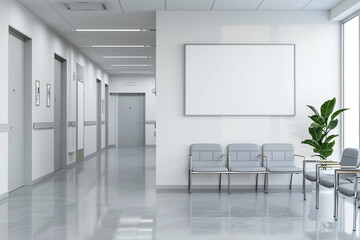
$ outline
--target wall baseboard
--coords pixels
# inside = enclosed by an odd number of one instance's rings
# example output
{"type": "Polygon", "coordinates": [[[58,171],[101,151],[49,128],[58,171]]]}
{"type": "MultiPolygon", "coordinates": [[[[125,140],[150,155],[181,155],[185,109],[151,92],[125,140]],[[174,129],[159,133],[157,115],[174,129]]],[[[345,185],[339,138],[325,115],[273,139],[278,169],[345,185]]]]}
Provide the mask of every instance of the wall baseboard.
{"type": "Polygon", "coordinates": [[[8,197],[10,195],[8,194],[10,193],[6,192],[2,194],[0,194],[0,201],[8,197]]]}
{"type": "MultiPolygon", "coordinates": [[[[188,185],[157,185],[156,188],[158,190],[186,190],[188,189],[188,185]]],[[[218,185],[192,185],[192,189],[199,190],[218,190],[218,185]]],[[[231,185],[231,190],[255,190],[255,185],[231,185]]],[[[289,191],[289,185],[276,185],[270,186],[269,184],[269,190],[274,189],[278,190],[279,189],[288,189],[289,191]]],[[[303,185],[294,185],[293,184],[292,189],[301,189],[303,185]]],[[[228,185],[221,185],[222,190],[227,190],[228,185]]],[[[263,185],[258,185],[258,190],[263,190],[263,185]]]]}
{"type": "Polygon", "coordinates": [[[113,148],[115,148],[115,145],[108,145],[108,149],[113,148]]]}
{"type": "Polygon", "coordinates": [[[43,176],[31,181],[30,185],[33,185],[38,183],[48,178],[53,176],[54,174],[54,172],[50,172],[52,173],[49,173],[43,176]]]}

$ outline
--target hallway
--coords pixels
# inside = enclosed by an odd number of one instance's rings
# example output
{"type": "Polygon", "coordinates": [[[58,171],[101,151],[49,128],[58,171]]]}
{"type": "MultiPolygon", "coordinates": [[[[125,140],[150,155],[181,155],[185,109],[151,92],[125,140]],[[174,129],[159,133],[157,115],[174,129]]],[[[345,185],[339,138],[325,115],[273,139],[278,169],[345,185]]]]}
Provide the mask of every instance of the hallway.
{"type": "Polygon", "coordinates": [[[225,191],[220,194],[211,190],[203,191],[195,190],[192,195],[188,195],[185,190],[155,191],[155,147],[144,148],[131,148],[111,149],[74,167],[56,172],[54,176],[33,186],[25,186],[11,193],[8,198],[0,201],[0,240],[52,239],[75,240],[92,239],[97,240],[114,239],[139,239],[176,240],[191,239],[204,240],[227,239],[297,239],[359,239],[359,232],[353,232],[351,219],[352,209],[351,202],[340,199],[340,222],[334,223],[332,215],[332,192],[322,189],[320,210],[315,212],[313,193],[309,193],[308,200],[304,202],[300,191],[296,189],[291,192],[287,190],[271,190],[267,196],[262,191],[256,192],[248,190],[235,191],[229,196],[225,191]]]}

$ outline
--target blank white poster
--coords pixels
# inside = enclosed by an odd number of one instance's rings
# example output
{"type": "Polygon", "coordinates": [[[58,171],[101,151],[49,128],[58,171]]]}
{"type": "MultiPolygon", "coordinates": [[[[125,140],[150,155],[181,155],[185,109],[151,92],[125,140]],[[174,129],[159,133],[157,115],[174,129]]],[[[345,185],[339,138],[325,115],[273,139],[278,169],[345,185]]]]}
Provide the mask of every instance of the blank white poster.
{"type": "Polygon", "coordinates": [[[185,115],[266,115],[291,116],[295,115],[295,45],[291,44],[267,45],[245,45],[185,45],[186,62],[185,63],[185,115]]]}

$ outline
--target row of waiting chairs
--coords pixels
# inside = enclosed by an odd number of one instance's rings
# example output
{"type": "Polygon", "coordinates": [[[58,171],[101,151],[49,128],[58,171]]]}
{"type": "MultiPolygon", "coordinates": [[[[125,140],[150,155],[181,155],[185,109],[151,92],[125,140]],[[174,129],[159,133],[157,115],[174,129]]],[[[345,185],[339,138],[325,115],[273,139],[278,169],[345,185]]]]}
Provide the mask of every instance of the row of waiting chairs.
{"type": "Polygon", "coordinates": [[[353,230],[356,230],[357,207],[360,206],[360,184],[357,183],[360,178],[360,150],[353,148],[345,148],[342,154],[341,161],[323,160],[308,160],[303,156],[294,153],[294,148],[292,144],[282,144],[278,143],[272,144],[264,144],[262,147],[262,153],[260,153],[259,148],[256,144],[246,144],[229,144],[227,148],[227,154],[222,154],[222,146],[219,144],[194,144],[190,146],[189,163],[189,193],[191,193],[192,181],[192,174],[210,173],[220,174],[219,183],[219,191],[221,188],[221,174],[228,174],[228,193],[230,193],[230,178],[231,174],[256,174],[256,190],[258,183],[258,174],[265,174],[264,189],[267,193],[268,185],[268,174],[291,174],[290,183],[290,190],[292,183],[292,175],[303,173],[303,187],[304,201],[306,197],[305,181],[307,180],[316,183],[316,209],[319,209],[319,193],[320,185],[329,188],[334,188],[334,216],[336,221],[338,218],[338,198],[340,193],[344,196],[353,198],[353,230]],[[295,157],[299,157],[303,158],[303,167],[302,169],[295,166],[295,157]],[[316,164],[312,171],[307,171],[308,164],[316,164]],[[224,167],[223,158],[227,157],[227,167],[224,167]],[[323,170],[332,170],[331,172],[323,170]]]}
{"type": "Polygon", "coordinates": [[[303,188],[304,200],[306,200],[306,196],[305,181],[307,180],[316,183],[316,209],[319,209],[319,202],[320,186],[334,189],[334,217],[336,221],[338,218],[338,203],[339,193],[346,197],[353,197],[353,230],[356,230],[357,207],[359,206],[360,196],[360,189],[358,182],[360,171],[359,165],[360,163],[360,150],[355,148],[345,148],[340,161],[324,160],[303,160],[303,188]],[[315,171],[307,171],[307,165],[312,163],[315,164],[315,171]],[[320,171],[324,169],[330,170],[332,171],[320,171]]]}
{"type": "Polygon", "coordinates": [[[268,174],[291,174],[289,189],[291,189],[292,183],[292,178],[293,174],[301,174],[303,169],[296,167],[294,158],[297,157],[306,158],[303,156],[294,154],[294,148],[292,144],[275,143],[271,144],[263,144],[261,153],[258,144],[239,143],[237,144],[229,144],[227,148],[227,154],[222,154],[222,146],[219,144],[192,144],[190,148],[189,161],[189,181],[188,185],[189,193],[192,193],[192,174],[219,174],[219,189],[221,189],[221,178],[222,174],[228,174],[228,193],[230,193],[231,181],[231,174],[256,174],[256,190],[258,186],[258,174],[264,174],[264,189],[266,193],[268,189],[268,174]],[[223,160],[225,157],[227,160],[227,165],[225,168],[223,160]]]}

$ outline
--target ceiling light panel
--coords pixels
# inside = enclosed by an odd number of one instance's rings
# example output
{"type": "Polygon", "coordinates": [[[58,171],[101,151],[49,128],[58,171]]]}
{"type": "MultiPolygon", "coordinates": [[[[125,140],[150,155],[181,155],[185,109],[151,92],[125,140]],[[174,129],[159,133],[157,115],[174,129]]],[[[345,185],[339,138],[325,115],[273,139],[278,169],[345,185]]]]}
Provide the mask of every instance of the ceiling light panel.
{"type": "Polygon", "coordinates": [[[262,1],[263,0],[216,0],[215,2],[212,10],[233,10],[231,11],[238,10],[254,10],[259,6],[262,1]]]}
{"type": "Polygon", "coordinates": [[[148,45],[90,45],[88,46],[82,46],[84,47],[101,48],[149,48],[154,46],[148,45]]]}
{"type": "Polygon", "coordinates": [[[112,7],[110,4],[110,3],[102,1],[92,1],[94,2],[86,1],[64,1],[62,2],[58,2],[59,5],[66,11],[84,11],[88,12],[89,11],[108,11],[113,8],[112,7]]]}
{"type": "Polygon", "coordinates": [[[176,0],[166,0],[166,10],[211,10],[211,8],[214,2],[214,0],[180,0],[182,1],[176,0]]]}
{"type": "Polygon", "coordinates": [[[149,67],[154,65],[151,64],[113,64],[110,66],[115,67],[149,67]]]}
{"type": "Polygon", "coordinates": [[[304,10],[329,10],[331,9],[341,2],[343,1],[341,0],[313,0],[302,9],[304,10]]]}
{"type": "Polygon", "coordinates": [[[77,29],[74,31],[79,32],[144,32],[155,31],[155,29],[77,29]]]}
{"type": "Polygon", "coordinates": [[[300,10],[308,4],[310,0],[264,0],[259,7],[258,10],[271,10],[276,11],[295,10],[300,10]]]}
{"type": "Polygon", "coordinates": [[[111,64],[112,67],[152,67],[152,64],[111,64]]]}
{"type": "Polygon", "coordinates": [[[145,59],[152,58],[151,56],[103,56],[104,59],[145,59]]]}

